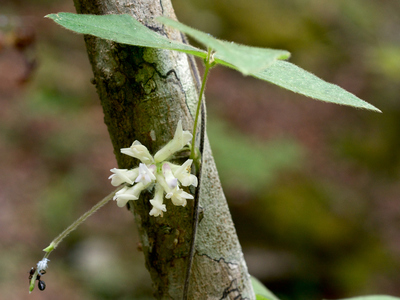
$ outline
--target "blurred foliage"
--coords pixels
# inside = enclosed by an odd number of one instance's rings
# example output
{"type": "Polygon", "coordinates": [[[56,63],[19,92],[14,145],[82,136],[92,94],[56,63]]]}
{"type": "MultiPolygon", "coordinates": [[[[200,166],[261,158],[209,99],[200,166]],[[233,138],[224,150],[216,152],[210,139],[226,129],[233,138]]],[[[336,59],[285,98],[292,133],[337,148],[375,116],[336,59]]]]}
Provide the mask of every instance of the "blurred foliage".
{"type": "Polygon", "coordinates": [[[211,143],[214,157],[218,163],[219,174],[224,183],[224,188],[231,189],[239,188],[248,193],[256,193],[262,187],[267,187],[271,185],[279,173],[289,170],[298,169],[303,165],[301,164],[303,148],[296,141],[281,139],[267,142],[259,141],[255,136],[251,137],[238,132],[216,116],[209,116],[209,120],[207,124],[210,142],[211,143]]]}
{"type": "Polygon", "coordinates": [[[209,133],[215,157],[250,271],[283,299],[312,299],[350,297],[357,294],[378,293],[398,294],[398,245],[399,213],[398,204],[400,193],[398,181],[400,167],[399,160],[399,58],[400,41],[397,33],[400,29],[399,3],[395,1],[279,1],[275,0],[191,1],[173,0],[180,21],[224,39],[256,46],[274,47],[291,51],[293,62],[327,80],[345,87],[383,110],[380,115],[315,104],[304,98],[301,104],[293,100],[301,97],[286,94],[270,87],[266,88],[226,72],[216,70],[209,82],[208,105],[213,114],[210,118],[209,133]],[[277,141],[291,141],[291,155],[285,155],[285,146],[269,153],[277,141]],[[224,133],[212,123],[215,113],[226,119],[224,133]],[[256,143],[233,133],[236,129],[258,138],[256,143]],[[266,182],[257,189],[249,189],[249,182],[255,182],[254,177],[266,182]],[[267,143],[264,157],[258,155],[258,144],[267,143]],[[265,157],[275,162],[279,167],[265,163],[265,157]],[[286,165],[280,163],[279,157],[287,157],[286,165]],[[225,85],[220,76],[231,83],[225,85]],[[270,102],[261,105],[260,101],[270,102]]]}
{"type": "MultiPolygon", "coordinates": [[[[399,98],[400,4],[397,0],[376,1],[280,0],[172,0],[180,21],[220,38],[250,45],[280,48],[292,51],[291,61],[331,82],[338,84],[381,109],[383,115],[315,102],[221,68],[213,68],[206,93],[209,113],[208,131],[216,161],[250,272],[282,299],[304,299],[343,298],[363,294],[400,294],[399,256],[400,250],[399,160],[400,106],[399,98]]],[[[2,246],[0,250],[0,294],[7,299],[28,299],[27,271],[41,256],[40,250],[64,227],[111,190],[107,178],[115,162],[95,90],[89,81],[92,76],[82,38],[64,30],[43,19],[44,15],[60,11],[74,12],[72,1],[44,0],[5,0],[0,5],[0,125],[1,185],[0,238],[2,246]]],[[[65,241],[52,256],[49,272],[44,279],[47,285],[46,292],[29,295],[30,299],[151,299],[151,285],[141,253],[137,251],[138,238],[131,215],[110,203],[65,241]]]]}

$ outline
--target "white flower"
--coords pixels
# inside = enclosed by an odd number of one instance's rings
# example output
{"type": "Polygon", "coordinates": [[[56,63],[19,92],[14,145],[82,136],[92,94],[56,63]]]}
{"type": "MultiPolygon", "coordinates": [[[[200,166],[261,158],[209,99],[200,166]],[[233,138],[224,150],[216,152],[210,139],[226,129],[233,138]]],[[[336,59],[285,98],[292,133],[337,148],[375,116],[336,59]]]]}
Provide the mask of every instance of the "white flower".
{"type": "Polygon", "coordinates": [[[175,168],[173,168],[173,174],[179,181],[182,185],[183,186],[188,186],[192,185],[196,187],[197,187],[198,183],[197,177],[189,172],[191,172],[191,166],[193,161],[192,159],[188,159],[182,166],[175,166],[175,168]]]}
{"type": "Polygon", "coordinates": [[[163,174],[156,173],[156,182],[162,187],[166,194],[172,192],[172,189],[168,184],[163,174]]]}
{"type": "Polygon", "coordinates": [[[109,177],[112,185],[117,186],[123,183],[126,183],[132,186],[125,186],[114,194],[113,200],[116,200],[119,207],[125,206],[128,201],[139,199],[140,193],[145,189],[155,184],[155,193],[154,198],[149,201],[152,206],[149,214],[153,216],[162,216],[166,210],[166,206],[163,202],[165,192],[166,194],[165,198],[170,199],[173,204],[179,206],[185,206],[187,203],[187,199],[193,199],[192,195],[182,190],[179,186],[198,186],[198,178],[190,173],[193,160],[189,159],[181,166],[166,161],[171,155],[180,150],[188,144],[192,138],[192,134],[188,131],[183,131],[181,122],[179,120],[174,137],[170,142],[157,152],[153,158],[146,147],[136,140],[129,148],[122,148],[121,153],[134,157],[142,161],[137,168],[131,170],[123,169],[110,169],[113,174],[109,177]]]}
{"type": "Polygon", "coordinates": [[[131,156],[140,160],[145,164],[150,164],[153,162],[153,158],[146,147],[142,145],[139,141],[135,140],[131,146],[132,147],[127,148],[123,148],[119,151],[124,154],[131,156]]]}
{"type": "Polygon", "coordinates": [[[131,187],[125,187],[120,190],[114,195],[113,200],[116,200],[119,207],[121,207],[125,206],[127,202],[131,200],[135,200],[139,199],[139,196],[142,190],[143,190],[149,186],[149,184],[145,184],[142,182],[140,182],[131,187]]]}
{"type": "Polygon", "coordinates": [[[50,260],[46,258],[43,258],[42,260],[37,263],[37,268],[39,275],[43,275],[40,272],[43,270],[47,269],[48,265],[48,263],[50,260]]]}
{"type": "Polygon", "coordinates": [[[139,169],[138,173],[139,173],[135,181],[136,183],[141,182],[142,182],[145,184],[151,183],[153,181],[157,179],[153,173],[156,169],[155,165],[150,165],[148,168],[145,164],[141,163],[139,165],[139,169]]]}
{"type": "Polygon", "coordinates": [[[161,149],[155,154],[154,159],[156,162],[160,162],[164,161],[176,152],[182,149],[192,138],[192,134],[188,131],[183,131],[182,127],[182,123],[180,119],[177,125],[177,126],[174,137],[170,142],[161,149]]]}
{"type": "Polygon", "coordinates": [[[178,179],[173,175],[171,168],[168,163],[164,163],[162,167],[163,174],[166,182],[171,189],[175,188],[176,187],[178,183],[178,179]]]}
{"type": "Polygon", "coordinates": [[[163,217],[163,212],[166,212],[166,206],[167,205],[163,204],[163,196],[164,192],[162,188],[159,184],[157,184],[155,190],[155,194],[154,199],[150,200],[150,204],[151,203],[153,207],[150,212],[149,214],[156,217],[159,216],[163,217]]]}
{"type": "Polygon", "coordinates": [[[137,168],[131,170],[112,168],[114,169],[109,170],[115,174],[110,175],[108,179],[111,179],[111,184],[114,186],[118,186],[122,184],[122,183],[126,183],[133,184],[139,173],[139,169],[137,168]]]}
{"type": "Polygon", "coordinates": [[[153,207],[150,212],[149,215],[151,215],[155,217],[159,216],[163,217],[163,212],[166,212],[166,205],[159,202],[155,200],[150,200],[150,202],[153,206],[153,207]]]}
{"type": "Polygon", "coordinates": [[[171,192],[167,193],[166,197],[167,199],[171,199],[172,203],[177,206],[186,206],[187,202],[186,199],[194,199],[194,197],[190,194],[184,191],[177,186],[171,192]]]}
{"type": "Polygon", "coordinates": [[[114,195],[113,200],[116,200],[119,207],[124,207],[129,200],[136,200],[139,198],[133,194],[133,188],[131,187],[125,187],[120,190],[114,195]]]}

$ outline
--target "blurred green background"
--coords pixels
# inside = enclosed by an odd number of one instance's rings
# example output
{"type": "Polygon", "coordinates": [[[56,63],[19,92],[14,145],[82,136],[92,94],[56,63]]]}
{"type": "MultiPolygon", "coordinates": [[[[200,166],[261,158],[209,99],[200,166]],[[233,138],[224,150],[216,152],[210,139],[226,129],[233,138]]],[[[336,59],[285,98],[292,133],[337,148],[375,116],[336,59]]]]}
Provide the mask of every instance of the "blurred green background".
{"type": "MultiPolygon", "coordinates": [[[[381,109],[382,114],[317,102],[221,67],[212,70],[206,93],[209,117],[208,131],[216,161],[250,272],[282,299],[314,299],[347,297],[366,294],[385,294],[400,295],[400,154],[398,141],[400,133],[400,2],[396,0],[377,1],[347,0],[172,0],[180,21],[224,39],[255,46],[279,48],[292,51],[291,61],[328,81],[338,84],[381,109]]],[[[50,268],[45,276],[46,290],[28,295],[28,271],[42,256],[41,250],[63,229],[82,213],[113,189],[106,178],[116,164],[95,89],[89,80],[92,76],[82,37],[66,31],[42,16],[61,11],[75,12],[72,1],[48,0],[2,0],[0,7],[0,227],[0,299],[151,299],[151,283],[145,267],[133,218],[128,212],[111,203],[92,217],[66,240],[51,256],[50,268]]]]}

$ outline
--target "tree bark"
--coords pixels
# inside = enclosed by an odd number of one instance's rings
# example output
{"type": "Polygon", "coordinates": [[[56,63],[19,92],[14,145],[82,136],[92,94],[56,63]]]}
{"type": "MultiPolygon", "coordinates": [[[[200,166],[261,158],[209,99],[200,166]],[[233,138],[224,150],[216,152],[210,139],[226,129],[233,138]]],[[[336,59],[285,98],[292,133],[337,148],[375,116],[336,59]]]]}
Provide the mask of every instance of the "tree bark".
{"type": "MultiPolygon", "coordinates": [[[[89,36],[85,36],[87,50],[94,74],[94,80],[104,111],[104,119],[108,129],[119,168],[130,168],[137,165],[137,161],[120,153],[120,148],[129,147],[136,138],[146,146],[153,154],[173,137],[178,120],[182,120],[184,130],[190,130],[193,126],[194,115],[199,91],[197,69],[193,63],[193,59],[180,52],[129,46],[89,36]]],[[[221,185],[207,138],[203,155],[203,167],[200,199],[201,215],[196,239],[194,260],[190,280],[189,299],[255,299],[242,252],[221,185]]],[[[142,192],[140,200],[128,202],[139,229],[147,268],[151,275],[155,289],[155,297],[159,299],[181,299],[182,295],[192,234],[192,215],[193,205],[190,201],[186,207],[176,207],[167,200],[167,210],[163,218],[148,216],[151,206],[148,200],[152,198],[150,192],[142,192]]],[[[74,0],[77,12],[85,14],[130,14],[148,27],[169,38],[182,41],[181,33],[166,28],[153,19],[162,14],[176,19],[170,0],[74,0]]]]}

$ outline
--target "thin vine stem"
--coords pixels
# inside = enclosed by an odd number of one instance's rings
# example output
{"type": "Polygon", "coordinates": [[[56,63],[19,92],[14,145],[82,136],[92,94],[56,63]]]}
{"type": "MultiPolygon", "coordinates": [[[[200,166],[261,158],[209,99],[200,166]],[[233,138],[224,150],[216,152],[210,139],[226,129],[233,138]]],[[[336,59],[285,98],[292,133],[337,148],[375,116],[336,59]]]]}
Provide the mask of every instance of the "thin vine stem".
{"type": "Polygon", "coordinates": [[[204,73],[201,87],[199,97],[194,124],[192,144],[190,158],[198,158],[196,169],[198,178],[198,186],[195,193],[194,202],[193,212],[192,233],[192,237],[190,247],[188,262],[186,272],[183,294],[182,300],[188,300],[188,292],[189,288],[191,271],[195,249],[195,241],[199,216],[199,206],[201,183],[202,163],[203,157],[202,155],[204,147],[205,125],[205,115],[204,102],[202,98],[206,83],[209,70],[214,66],[211,50],[209,48],[207,57],[205,61],[205,69],[204,73]],[[201,109],[201,132],[199,149],[200,153],[200,157],[196,157],[195,146],[195,137],[199,114],[201,109]]]}
{"type": "MultiPolygon", "coordinates": [[[[73,231],[89,217],[106,204],[112,199],[116,192],[123,188],[126,185],[122,185],[109,194],[97,203],[90,209],[82,215],[53,240],[43,251],[46,252],[42,260],[48,258],[53,250],[73,231]]],[[[34,289],[36,278],[41,270],[36,269],[34,273],[30,282],[30,286],[29,290],[30,294],[34,289]]]]}
{"type": "Polygon", "coordinates": [[[200,111],[202,100],[203,95],[209,71],[214,65],[212,54],[212,51],[209,47],[207,56],[205,62],[205,69],[204,71],[202,83],[199,95],[199,99],[197,105],[196,113],[194,123],[193,132],[193,136],[191,146],[191,153],[189,158],[191,159],[195,159],[196,153],[195,149],[196,133],[198,121],[200,113],[200,111]]]}
{"type": "Polygon", "coordinates": [[[101,200],[90,209],[81,216],[73,223],[54,239],[47,248],[46,248],[42,251],[48,252],[48,253],[54,250],[62,241],[65,238],[81,224],[90,216],[96,212],[99,209],[111,200],[117,191],[118,191],[124,187],[124,185],[120,186],[122,187],[119,187],[101,200]]]}

